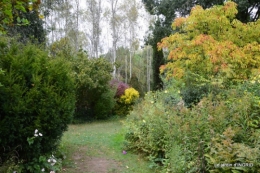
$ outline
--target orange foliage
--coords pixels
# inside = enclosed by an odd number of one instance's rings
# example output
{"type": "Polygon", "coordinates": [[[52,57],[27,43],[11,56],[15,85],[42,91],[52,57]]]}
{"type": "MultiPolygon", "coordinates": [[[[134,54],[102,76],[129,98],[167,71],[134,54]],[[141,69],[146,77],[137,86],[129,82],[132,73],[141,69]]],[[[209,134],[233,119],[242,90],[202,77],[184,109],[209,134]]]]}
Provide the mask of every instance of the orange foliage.
{"type": "Polygon", "coordinates": [[[162,73],[166,73],[167,77],[175,77],[182,78],[188,71],[202,76],[206,79],[211,79],[212,77],[220,77],[224,80],[234,80],[238,81],[249,77],[252,72],[260,69],[260,46],[259,42],[260,28],[260,21],[244,24],[235,19],[237,11],[235,2],[226,2],[224,6],[215,6],[204,11],[199,5],[193,8],[189,17],[185,18],[177,18],[172,25],[174,29],[177,28],[181,31],[171,35],[163,39],[158,45],[158,49],[167,48],[170,52],[168,56],[169,62],[161,67],[160,70],[162,73]]]}

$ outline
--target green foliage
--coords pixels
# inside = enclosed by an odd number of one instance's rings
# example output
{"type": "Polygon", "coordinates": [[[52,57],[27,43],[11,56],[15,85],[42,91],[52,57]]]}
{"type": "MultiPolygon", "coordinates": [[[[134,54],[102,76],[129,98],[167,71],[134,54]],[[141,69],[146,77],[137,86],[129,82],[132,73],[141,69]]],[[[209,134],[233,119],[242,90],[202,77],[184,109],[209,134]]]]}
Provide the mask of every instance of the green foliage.
{"type": "Polygon", "coordinates": [[[96,118],[100,119],[105,118],[111,115],[111,111],[114,106],[115,102],[114,98],[115,90],[109,86],[109,82],[111,79],[112,66],[109,62],[102,58],[94,59],[90,59],[83,53],[79,53],[76,58],[72,59],[73,68],[74,72],[74,77],[76,81],[76,118],[91,119],[96,118]]]}
{"type": "Polygon", "coordinates": [[[180,97],[177,90],[177,87],[170,87],[170,83],[171,84],[175,82],[171,81],[163,92],[150,92],[145,95],[144,100],[135,106],[133,110],[129,115],[125,122],[125,126],[127,130],[126,136],[127,144],[128,149],[134,149],[135,151],[144,152],[152,161],[156,161],[161,162],[165,159],[165,153],[167,146],[167,138],[168,125],[167,120],[170,114],[176,112],[171,110],[175,109],[173,105],[175,105],[180,102],[180,97]]]}
{"type": "Polygon", "coordinates": [[[24,43],[28,42],[29,41],[35,43],[44,43],[45,41],[46,32],[44,28],[43,27],[44,22],[41,18],[40,19],[37,10],[31,10],[33,11],[29,11],[21,13],[20,12],[20,17],[17,18],[17,21],[12,22],[15,24],[13,26],[9,26],[6,30],[8,35],[13,37],[14,36],[18,36],[19,40],[20,41],[24,43]],[[21,21],[25,19],[25,17],[28,22],[28,24],[24,25],[19,24],[22,22],[23,23],[25,22],[21,21]],[[20,18],[21,16],[22,20],[20,18]]]}
{"type": "Polygon", "coordinates": [[[123,116],[127,115],[132,109],[136,101],[138,100],[139,96],[139,92],[135,90],[135,89],[131,87],[132,88],[128,88],[123,92],[125,93],[118,98],[117,99],[116,106],[115,104],[114,110],[113,110],[116,115],[123,116]]]}
{"type": "Polygon", "coordinates": [[[112,115],[112,111],[115,106],[116,102],[116,100],[114,98],[115,93],[115,89],[111,88],[112,89],[108,88],[108,90],[101,94],[100,98],[96,102],[95,106],[94,107],[94,111],[98,118],[107,118],[112,115]]]}
{"type": "Polygon", "coordinates": [[[0,12],[1,10],[0,17],[0,35],[6,32],[6,29],[11,26],[15,24],[20,25],[28,25],[29,23],[27,19],[22,17],[23,16],[18,16],[21,14],[33,10],[31,9],[35,9],[37,11],[41,1],[29,0],[18,0],[9,2],[11,1],[9,0],[2,0],[0,3],[0,12]]]}
{"type": "MultiPolygon", "coordinates": [[[[43,51],[35,46],[18,44],[15,40],[1,38],[0,43],[0,55],[1,53],[0,67],[6,72],[1,76],[0,81],[3,86],[0,89],[0,157],[3,162],[15,157],[15,164],[18,161],[24,165],[30,165],[34,160],[46,155],[50,154],[56,150],[63,132],[67,129],[67,125],[71,121],[75,108],[75,85],[70,64],[65,60],[61,58],[49,58],[48,53],[43,51]],[[42,136],[35,137],[35,129],[38,129],[42,136]]],[[[32,167],[28,172],[35,172],[32,167]]],[[[24,168],[29,170],[29,167],[24,168]]]]}
{"type": "Polygon", "coordinates": [[[260,97],[260,74],[256,75],[252,75],[249,80],[242,82],[244,83],[238,86],[237,87],[241,90],[247,91],[258,97],[260,97]]]}
{"type": "Polygon", "coordinates": [[[69,39],[65,37],[53,43],[50,47],[50,52],[52,56],[56,56],[63,57],[66,59],[72,64],[73,72],[72,74],[76,82],[76,109],[74,118],[73,122],[80,122],[88,120],[98,119],[102,119],[106,118],[111,115],[112,110],[115,104],[114,96],[116,91],[113,87],[110,87],[109,82],[111,79],[112,66],[108,61],[103,58],[90,59],[86,53],[81,50],[78,52],[73,51],[72,45],[69,39]]]}
{"type": "Polygon", "coordinates": [[[70,60],[72,59],[73,55],[76,52],[73,52],[72,46],[69,40],[69,38],[65,37],[51,44],[49,48],[50,52],[52,55],[53,56],[63,56],[70,60]]]}
{"type": "Polygon", "coordinates": [[[259,97],[255,96],[248,92],[241,90],[232,90],[224,92],[217,96],[211,95],[201,100],[198,105],[190,109],[185,108],[179,100],[178,91],[172,89],[154,93],[148,93],[142,103],[136,106],[130,114],[125,122],[127,131],[126,135],[127,147],[136,151],[145,153],[153,162],[163,164],[161,168],[162,172],[233,172],[237,171],[250,172],[255,172],[260,169],[259,160],[259,135],[260,123],[259,118],[260,110],[259,97]],[[214,167],[218,164],[223,164],[226,163],[233,164],[248,163],[255,165],[252,167],[214,167]],[[171,107],[165,101],[170,95],[177,100],[171,107]]]}
{"type": "MultiPolygon", "coordinates": [[[[0,67],[0,75],[1,77],[4,73],[4,72],[0,67]]],[[[1,82],[0,84],[0,88],[2,86],[1,82]]]]}

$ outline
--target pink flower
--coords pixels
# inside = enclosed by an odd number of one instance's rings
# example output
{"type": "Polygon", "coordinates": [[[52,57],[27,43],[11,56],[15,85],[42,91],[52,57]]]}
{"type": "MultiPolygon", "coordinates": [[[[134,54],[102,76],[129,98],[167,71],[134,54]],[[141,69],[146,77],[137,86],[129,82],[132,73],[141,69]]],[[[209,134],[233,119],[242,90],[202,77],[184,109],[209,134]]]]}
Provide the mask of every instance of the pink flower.
{"type": "Polygon", "coordinates": [[[122,153],[124,154],[128,154],[127,153],[124,149],[122,153]]]}

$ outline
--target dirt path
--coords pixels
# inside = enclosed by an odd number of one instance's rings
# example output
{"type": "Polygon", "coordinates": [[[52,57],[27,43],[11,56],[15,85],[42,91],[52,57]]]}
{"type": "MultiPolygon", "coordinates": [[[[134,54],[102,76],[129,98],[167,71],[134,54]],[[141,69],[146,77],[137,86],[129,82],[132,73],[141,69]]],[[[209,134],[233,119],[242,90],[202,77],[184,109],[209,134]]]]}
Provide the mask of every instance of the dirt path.
{"type": "Polygon", "coordinates": [[[80,173],[121,173],[122,171],[122,164],[118,161],[116,161],[112,159],[105,159],[107,158],[89,156],[87,155],[88,151],[88,148],[84,147],[80,147],[79,150],[72,155],[72,159],[75,165],[75,171],[79,172],[80,173]]]}

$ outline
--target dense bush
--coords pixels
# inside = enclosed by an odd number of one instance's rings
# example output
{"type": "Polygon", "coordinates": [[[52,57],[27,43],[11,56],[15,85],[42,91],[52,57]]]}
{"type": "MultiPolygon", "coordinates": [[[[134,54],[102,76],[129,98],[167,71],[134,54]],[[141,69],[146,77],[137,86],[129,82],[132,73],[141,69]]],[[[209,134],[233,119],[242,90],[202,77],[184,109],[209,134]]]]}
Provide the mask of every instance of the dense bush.
{"type": "Polygon", "coordinates": [[[113,108],[115,104],[114,96],[115,92],[115,89],[110,87],[109,82],[111,79],[111,75],[112,67],[109,62],[102,58],[94,59],[90,59],[82,52],[75,57],[71,60],[73,65],[74,75],[76,82],[76,111],[75,118],[82,119],[100,119],[105,118],[111,115],[113,108]]]}
{"type": "Polygon", "coordinates": [[[245,90],[230,90],[216,96],[212,95],[202,99],[199,104],[191,109],[185,108],[181,102],[169,107],[167,102],[165,96],[173,95],[176,101],[180,98],[176,93],[172,93],[167,90],[160,92],[152,93],[148,93],[142,103],[136,106],[134,110],[129,115],[125,123],[127,131],[126,138],[127,143],[126,147],[144,153],[155,163],[159,163],[163,165],[161,169],[162,172],[234,172],[257,172],[260,167],[259,141],[260,129],[260,121],[259,117],[260,113],[260,98],[246,91],[245,90]],[[249,163],[254,165],[251,167],[235,167],[234,164],[249,163]],[[232,164],[233,166],[229,167],[217,164],[232,164]]]}
{"type": "Polygon", "coordinates": [[[98,118],[107,118],[107,117],[112,115],[112,111],[116,103],[116,102],[114,98],[115,93],[115,89],[111,88],[108,88],[108,90],[106,92],[102,93],[100,97],[96,102],[95,106],[94,107],[94,111],[98,118]]]}
{"type": "Polygon", "coordinates": [[[4,71],[4,75],[1,75],[0,82],[3,86],[0,87],[0,160],[5,163],[8,159],[17,163],[21,163],[24,172],[40,172],[41,167],[37,164],[40,158],[48,158],[56,149],[63,132],[67,129],[67,125],[71,121],[75,107],[75,92],[74,81],[71,75],[71,67],[64,59],[60,58],[52,59],[48,57],[48,53],[43,51],[35,46],[18,44],[13,40],[2,37],[0,41],[0,66],[4,71]]]}
{"type": "Polygon", "coordinates": [[[137,91],[133,88],[130,88],[126,89],[123,95],[122,94],[119,100],[120,103],[127,105],[132,105],[139,97],[139,92],[137,91]]]}
{"type": "Polygon", "coordinates": [[[137,100],[139,97],[139,92],[137,91],[133,88],[129,88],[129,85],[122,82],[114,79],[110,81],[110,85],[111,87],[116,89],[116,93],[114,96],[116,103],[114,108],[113,111],[115,115],[124,116],[126,115],[131,111],[134,104],[137,100]]]}

